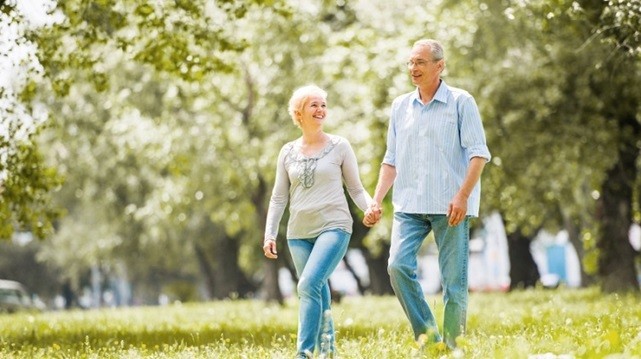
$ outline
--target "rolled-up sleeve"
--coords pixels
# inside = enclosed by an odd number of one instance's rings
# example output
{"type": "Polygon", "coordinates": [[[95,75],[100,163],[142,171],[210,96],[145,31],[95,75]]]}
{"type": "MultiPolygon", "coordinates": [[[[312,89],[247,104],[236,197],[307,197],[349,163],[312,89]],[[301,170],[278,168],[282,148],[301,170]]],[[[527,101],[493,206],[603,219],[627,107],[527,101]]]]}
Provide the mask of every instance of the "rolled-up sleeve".
{"type": "Polygon", "coordinates": [[[470,160],[475,157],[481,157],[489,161],[491,160],[491,155],[488,147],[487,147],[485,134],[478,107],[473,97],[469,96],[464,99],[461,103],[459,110],[461,145],[465,149],[468,160],[470,160]]]}
{"type": "Polygon", "coordinates": [[[395,166],[396,164],[396,128],[395,126],[397,121],[396,117],[398,117],[396,113],[398,109],[398,101],[396,101],[392,104],[388,128],[386,142],[386,151],[383,159],[383,163],[388,165],[395,166]]]}

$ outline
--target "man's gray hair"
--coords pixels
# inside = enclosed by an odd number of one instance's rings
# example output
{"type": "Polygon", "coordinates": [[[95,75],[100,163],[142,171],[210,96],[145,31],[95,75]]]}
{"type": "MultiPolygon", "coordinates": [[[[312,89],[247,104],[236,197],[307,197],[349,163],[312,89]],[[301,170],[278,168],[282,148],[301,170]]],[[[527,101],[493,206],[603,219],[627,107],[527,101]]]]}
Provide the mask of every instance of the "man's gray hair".
{"type": "Polygon", "coordinates": [[[434,61],[435,60],[440,60],[444,58],[444,52],[443,47],[439,41],[431,39],[422,39],[417,41],[416,41],[413,46],[425,46],[429,48],[434,61]]]}

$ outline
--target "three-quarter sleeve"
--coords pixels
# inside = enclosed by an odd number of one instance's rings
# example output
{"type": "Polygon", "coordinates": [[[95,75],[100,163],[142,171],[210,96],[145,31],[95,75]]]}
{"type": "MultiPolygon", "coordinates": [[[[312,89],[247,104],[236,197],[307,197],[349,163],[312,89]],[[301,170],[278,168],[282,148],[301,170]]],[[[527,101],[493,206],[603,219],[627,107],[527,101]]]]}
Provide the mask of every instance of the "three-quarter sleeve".
{"type": "Polygon", "coordinates": [[[283,146],[279,154],[277,162],[275,181],[270,200],[266,220],[266,225],[264,239],[276,239],[278,232],[280,223],[289,199],[289,186],[290,188],[289,178],[285,166],[285,161],[287,153],[287,146],[283,146]]]}

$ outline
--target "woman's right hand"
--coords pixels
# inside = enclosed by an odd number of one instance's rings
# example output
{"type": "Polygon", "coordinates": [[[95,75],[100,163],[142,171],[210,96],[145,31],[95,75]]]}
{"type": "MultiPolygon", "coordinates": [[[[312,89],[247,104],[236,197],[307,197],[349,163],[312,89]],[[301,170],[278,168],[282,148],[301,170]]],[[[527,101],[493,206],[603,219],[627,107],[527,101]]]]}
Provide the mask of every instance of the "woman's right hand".
{"type": "Polygon", "coordinates": [[[275,259],[279,256],[277,256],[276,243],[275,239],[265,239],[264,241],[263,248],[264,254],[267,258],[271,259],[275,259]]]}
{"type": "Polygon", "coordinates": [[[382,211],[381,207],[377,203],[373,202],[372,203],[365,213],[363,220],[363,224],[367,227],[373,227],[380,220],[382,215],[382,211]]]}

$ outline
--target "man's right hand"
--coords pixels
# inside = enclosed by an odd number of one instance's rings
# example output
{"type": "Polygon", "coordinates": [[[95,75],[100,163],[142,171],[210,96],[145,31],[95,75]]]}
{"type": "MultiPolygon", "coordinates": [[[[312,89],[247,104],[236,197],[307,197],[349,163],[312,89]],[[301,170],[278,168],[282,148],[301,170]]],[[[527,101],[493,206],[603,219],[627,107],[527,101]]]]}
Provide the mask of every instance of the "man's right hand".
{"type": "Polygon", "coordinates": [[[367,227],[372,227],[379,222],[382,215],[382,210],[379,204],[375,202],[373,202],[366,211],[363,220],[363,224],[367,227]]]}

